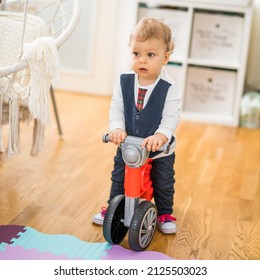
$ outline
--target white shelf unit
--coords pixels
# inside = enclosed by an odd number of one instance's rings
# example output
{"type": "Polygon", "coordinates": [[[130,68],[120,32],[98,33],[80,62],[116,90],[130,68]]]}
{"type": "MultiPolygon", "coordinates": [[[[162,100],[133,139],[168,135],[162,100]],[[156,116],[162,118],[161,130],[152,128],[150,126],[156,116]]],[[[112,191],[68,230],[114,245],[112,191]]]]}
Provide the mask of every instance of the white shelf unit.
{"type": "Polygon", "coordinates": [[[227,5],[221,5],[183,1],[154,1],[137,1],[137,19],[144,17],[155,17],[163,20],[169,24],[172,30],[173,38],[175,45],[175,50],[167,67],[167,71],[176,81],[179,89],[183,94],[183,106],[181,119],[233,126],[238,126],[239,122],[240,102],[243,94],[252,18],[252,9],[251,5],[235,5],[231,6],[227,5]]]}

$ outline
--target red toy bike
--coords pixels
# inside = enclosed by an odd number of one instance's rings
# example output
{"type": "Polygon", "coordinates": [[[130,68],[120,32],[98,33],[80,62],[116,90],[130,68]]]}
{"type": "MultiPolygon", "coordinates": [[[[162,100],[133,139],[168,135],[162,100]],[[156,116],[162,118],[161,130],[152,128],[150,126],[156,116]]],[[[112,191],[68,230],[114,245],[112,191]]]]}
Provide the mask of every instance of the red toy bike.
{"type": "MultiPolygon", "coordinates": [[[[155,232],[157,219],[157,208],[151,201],[153,197],[153,189],[152,182],[150,178],[150,174],[152,159],[148,158],[149,154],[146,148],[142,148],[141,146],[144,139],[138,137],[128,136],[121,145],[123,159],[125,163],[125,178],[124,182],[125,194],[114,197],[110,202],[104,218],[103,229],[103,234],[106,241],[112,244],[120,244],[128,232],[128,242],[131,249],[135,251],[140,251],[144,250],[148,247],[152,240],[155,232]]],[[[165,144],[160,151],[169,152],[169,145],[165,144]]],[[[102,139],[104,143],[109,142],[109,135],[105,134],[102,139]]]]}

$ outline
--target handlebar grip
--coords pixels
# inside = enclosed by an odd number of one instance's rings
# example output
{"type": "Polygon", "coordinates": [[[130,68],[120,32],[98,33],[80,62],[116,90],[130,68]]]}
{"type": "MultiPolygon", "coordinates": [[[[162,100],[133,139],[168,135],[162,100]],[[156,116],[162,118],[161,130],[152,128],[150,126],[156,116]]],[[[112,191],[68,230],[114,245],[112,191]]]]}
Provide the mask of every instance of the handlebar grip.
{"type": "Polygon", "coordinates": [[[170,144],[164,144],[160,150],[162,149],[162,151],[166,154],[168,154],[170,150],[170,144]]]}
{"type": "Polygon", "coordinates": [[[102,140],[105,144],[106,143],[110,142],[110,138],[108,133],[107,133],[103,135],[102,140]]]}

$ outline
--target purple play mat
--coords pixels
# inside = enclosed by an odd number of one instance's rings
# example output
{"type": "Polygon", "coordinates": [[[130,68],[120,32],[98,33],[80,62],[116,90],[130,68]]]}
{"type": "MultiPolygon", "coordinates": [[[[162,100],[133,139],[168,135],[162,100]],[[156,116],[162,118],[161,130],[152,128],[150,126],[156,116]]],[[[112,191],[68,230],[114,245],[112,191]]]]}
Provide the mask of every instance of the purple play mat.
{"type": "Polygon", "coordinates": [[[13,225],[2,225],[0,228],[0,260],[73,260],[71,259],[80,260],[158,260],[171,260],[173,259],[164,254],[158,252],[150,251],[137,252],[129,250],[117,245],[112,245],[106,242],[93,243],[84,241],[74,236],[63,234],[44,234],[30,227],[13,225]]]}

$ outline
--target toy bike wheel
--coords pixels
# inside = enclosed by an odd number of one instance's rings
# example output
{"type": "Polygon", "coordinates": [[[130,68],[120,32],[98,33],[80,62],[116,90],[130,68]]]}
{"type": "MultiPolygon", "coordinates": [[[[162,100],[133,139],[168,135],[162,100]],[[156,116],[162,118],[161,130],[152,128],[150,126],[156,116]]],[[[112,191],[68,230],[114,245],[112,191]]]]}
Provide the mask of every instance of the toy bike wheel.
{"type": "Polygon", "coordinates": [[[138,207],[135,212],[131,222],[130,228],[129,229],[128,240],[130,248],[135,251],[141,251],[146,249],[149,245],[153,238],[156,229],[157,213],[157,209],[153,203],[149,201],[143,201],[138,207]]]}
{"type": "Polygon", "coordinates": [[[128,227],[124,227],[124,221],[125,196],[123,195],[119,195],[115,197],[110,201],[104,220],[103,227],[103,234],[106,241],[112,244],[118,244],[123,240],[126,235],[128,231],[128,227]]]}

